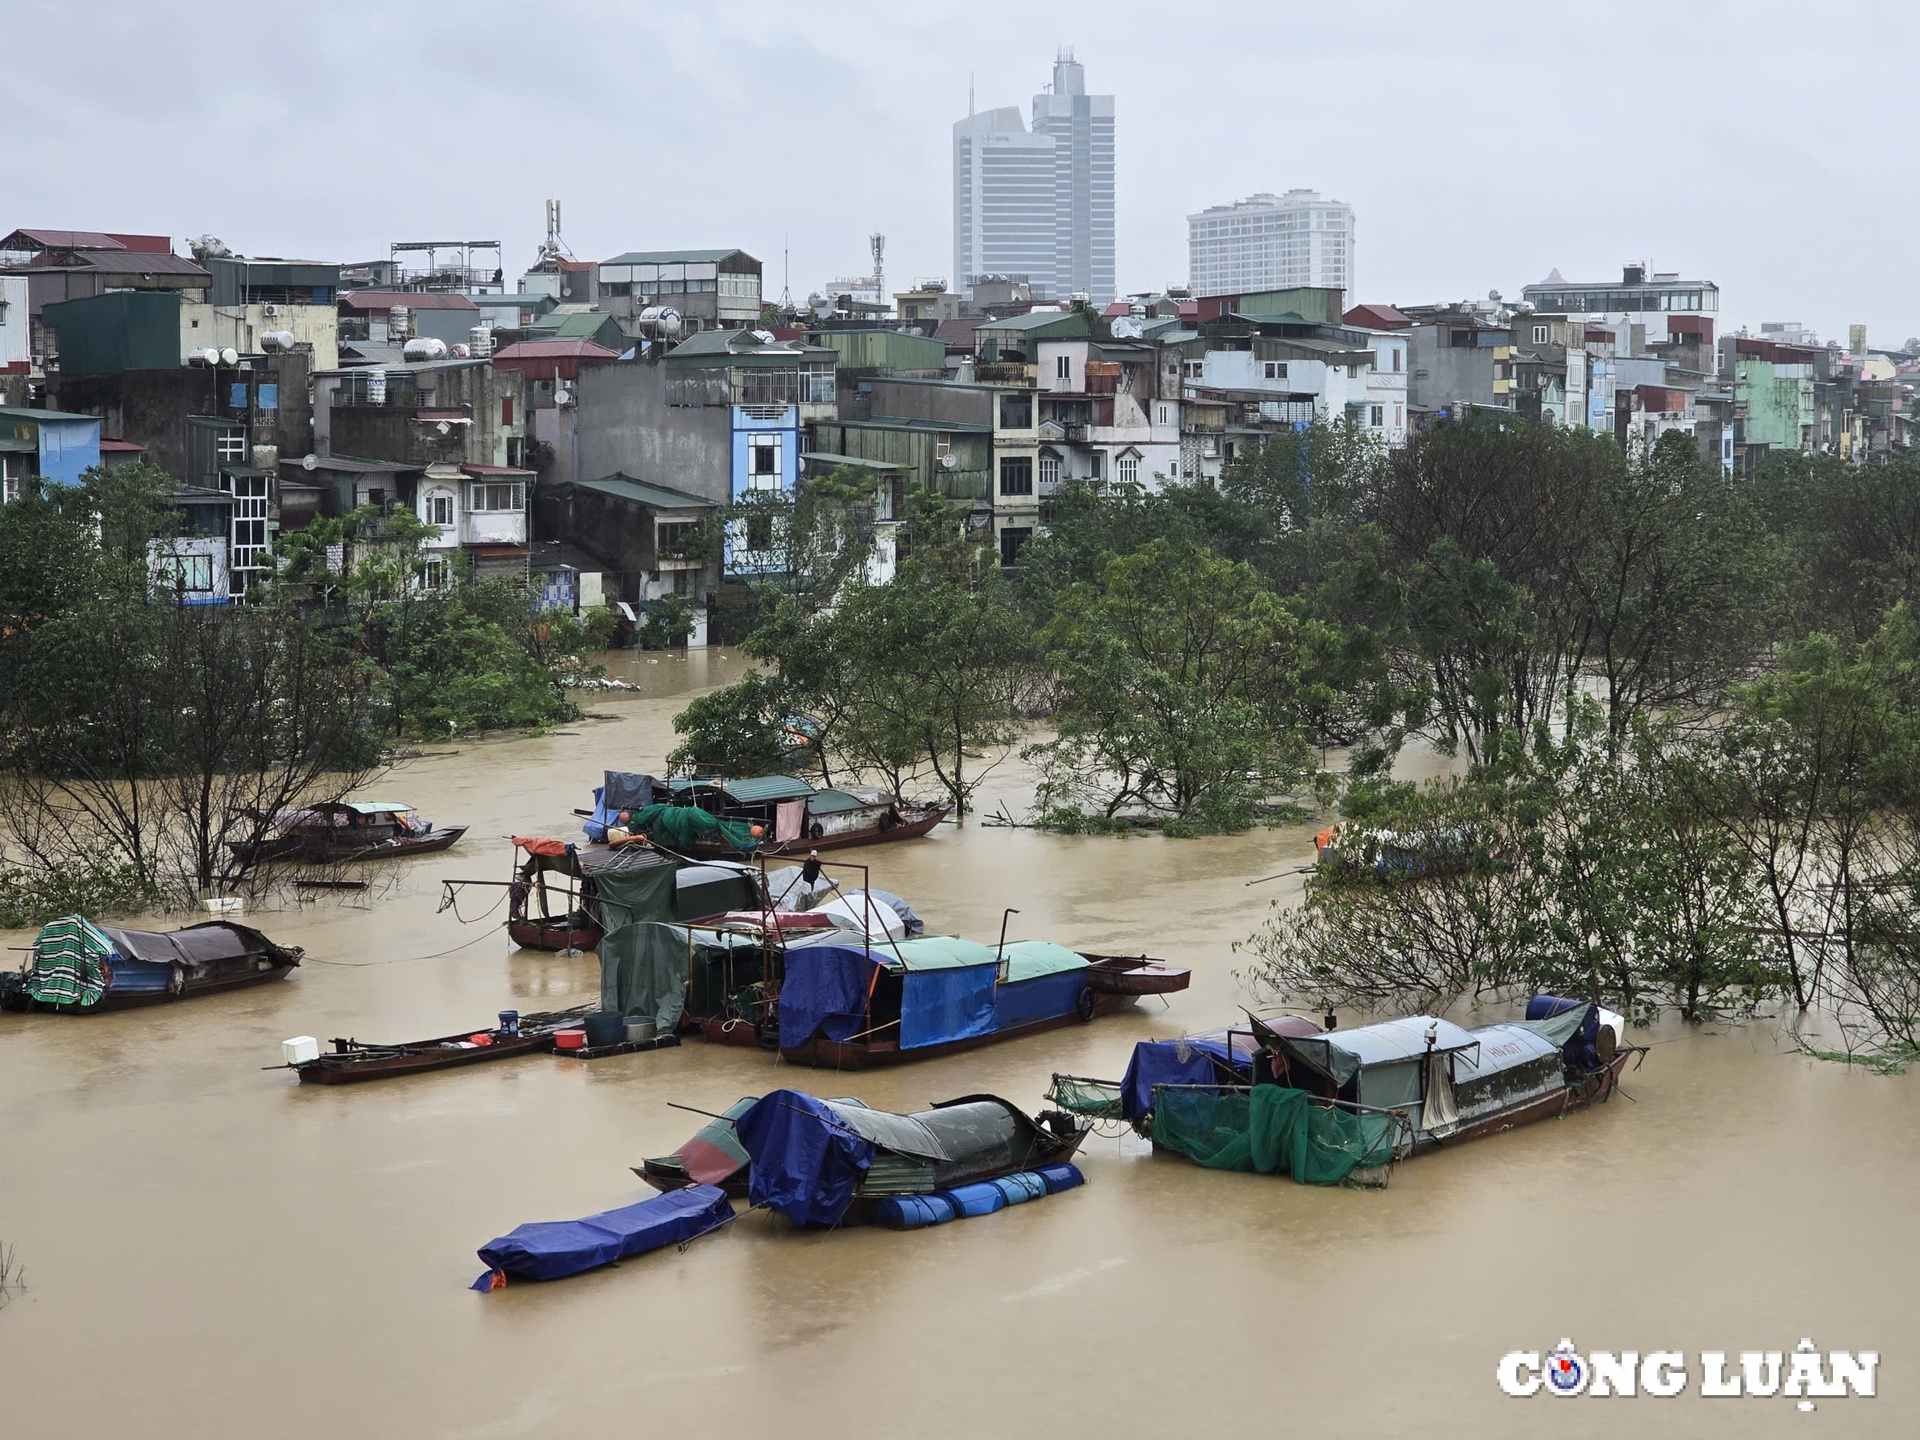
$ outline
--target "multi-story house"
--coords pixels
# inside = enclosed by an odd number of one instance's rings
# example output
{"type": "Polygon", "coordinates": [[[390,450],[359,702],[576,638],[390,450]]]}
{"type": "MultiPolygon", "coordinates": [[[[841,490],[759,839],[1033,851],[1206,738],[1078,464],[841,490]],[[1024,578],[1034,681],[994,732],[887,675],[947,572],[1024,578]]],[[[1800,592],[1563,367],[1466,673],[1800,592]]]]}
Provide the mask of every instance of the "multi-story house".
{"type": "Polygon", "coordinates": [[[1179,478],[1182,399],[1177,374],[1171,386],[1162,388],[1159,345],[1141,340],[1100,340],[1088,337],[1036,341],[1040,413],[1037,488],[1043,519],[1047,500],[1069,478],[1157,489],[1166,480],[1179,478]]]}
{"type": "Polygon", "coordinates": [[[630,329],[644,329],[637,324],[649,311],[672,310],[679,316],[679,333],[734,329],[758,323],[762,306],[763,263],[740,249],[718,249],[627,252],[600,263],[596,276],[597,305],[630,329]]]}

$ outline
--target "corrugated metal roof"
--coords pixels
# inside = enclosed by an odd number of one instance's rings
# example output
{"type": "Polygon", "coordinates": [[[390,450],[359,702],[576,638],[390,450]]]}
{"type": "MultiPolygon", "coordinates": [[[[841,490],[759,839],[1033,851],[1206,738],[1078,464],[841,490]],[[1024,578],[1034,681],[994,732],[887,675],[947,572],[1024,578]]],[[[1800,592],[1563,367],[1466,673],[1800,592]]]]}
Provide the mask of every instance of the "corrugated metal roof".
{"type": "Polygon", "coordinates": [[[536,475],[536,471],[517,467],[476,464],[461,464],[460,469],[470,476],[499,476],[532,477],[536,475]]]}
{"type": "Polygon", "coordinates": [[[794,777],[779,775],[719,779],[679,779],[668,782],[670,789],[679,794],[696,787],[717,790],[739,803],[755,803],[812,796],[817,793],[811,785],[794,777]]]}
{"type": "Polygon", "coordinates": [[[720,249],[678,250],[643,252],[628,252],[599,263],[606,264],[660,263],[713,263],[738,255],[752,261],[756,258],[737,248],[720,249]]]}
{"type": "Polygon", "coordinates": [[[72,260],[52,260],[43,255],[34,257],[27,267],[30,271],[89,271],[106,275],[163,274],[195,276],[211,280],[210,273],[190,258],[164,253],[153,253],[123,249],[112,251],[74,251],[72,260]]]}
{"type": "Polygon", "coordinates": [[[17,407],[0,406],[0,416],[35,421],[99,421],[98,416],[73,412],[65,412],[17,407]]]}
{"type": "Polygon", "coordinates": [[[369,310],[383,310],[402,307],[412,310],[478,310],[476,303],[466,295],[450,292],[418,292],[383,290],[342,291],[338,297],[339,305],[350,309],[369,310]]]}
{"type": "Polygon", "coordinates": [[[801,451],[800,459],[830,462],[837,466],[846,465],[865,468],[884,473],[902,470],[907,467],[898,463],[855,456],[815,451],[801,451]]]}
{"type": "Polygon", "coordinates": [[[1435,1053],[1472,1049],[1480,1043],[1479,1037],[1448,1020],[1426,1016],[1411,1016],[1311,1037],[1287,1038],[1284,1043],[1343,1085],[1365,1067],[1419,1058],[1428,1052],[1427,1035],[1430,1026],[1435,1032],[1435,1053]]]}
{"type": "Polygon", "coordinates": [[[128,249],[123,242],[104,232],[27,228],[23,227],[0,239],[0,250],[27,251],[52,248],[91,249],[112,251],[128,249]]]}
{"type": "Polygon", "coordinates": [[[496,364],[514,359],[617,358],[617,352],[586,339],[575,338],[516,342],[495,353],[492,358],[496,364]]]}
{"type": "Polygon", "coordinates": [[[636,480],[621,474],[591,480],[574,480],[572,485],[623,500],[666,510],[712,509],[719,503],[666,487],[636,480]]]}

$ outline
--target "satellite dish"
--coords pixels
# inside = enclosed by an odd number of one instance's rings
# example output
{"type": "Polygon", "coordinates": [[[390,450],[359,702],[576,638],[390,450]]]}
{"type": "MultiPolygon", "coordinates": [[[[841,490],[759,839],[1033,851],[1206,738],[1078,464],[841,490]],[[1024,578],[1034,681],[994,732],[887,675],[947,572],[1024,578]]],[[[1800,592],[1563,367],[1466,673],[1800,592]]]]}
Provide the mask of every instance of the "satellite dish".
{"type": "Polygon", "coordinates": [[[1115,339],[1125,339],[1138,338],[1143,332],[1138,321],[1129,317],[1118,317],[1111,323],[1110,332],[1115,339]]]}
{"type": "Polygon", "coordinates": [[[563,285],[560,291],[562,298],[570,298],[572,292],[570,287],[563,285]]]}
{"type": "Polygon", "coordinates": [[[310,472],[317,468],[317,455],[310,453],[301,459],[300,463],[303,470],[310,472]]]}
{"type": "Polygon", "coordinates": [[[941,469],[950,470],[957,466],[957,457],[949,450],[939,456],[938,463],[941,469]]]}

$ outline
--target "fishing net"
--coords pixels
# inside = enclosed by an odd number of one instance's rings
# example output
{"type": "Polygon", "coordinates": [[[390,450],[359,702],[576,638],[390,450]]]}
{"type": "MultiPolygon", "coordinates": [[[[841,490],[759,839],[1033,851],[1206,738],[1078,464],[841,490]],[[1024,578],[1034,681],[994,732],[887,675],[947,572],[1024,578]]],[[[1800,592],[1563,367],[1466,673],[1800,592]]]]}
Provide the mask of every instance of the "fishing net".
{"type": "Polygon", "coordinates": [[[752,828],[748,823],[720,818],[695,807],[665,804],[655,804],[633,813],[630,828],[645,834],[657,844],[683,852],[701,843],[721,844],[739,851],[751,850],[760,842],[752,835],[752,828]]]}
{"type": "MultiPolygon", "coordinates": [[[[1357,1168],[1372,1173],[1392,1159],[1396,1126],[1391,1116],[1357,1114],[1311,1101],[1306,1092],[1263,1084],[1247,1091],[1216,1094],[1206,1090],[1163,1086],[1153,1089],[1152,1137],[1156,1144],[1172,1149],[1209,1168],[1289,1174],[1299,1183],[1329,1185],[1344,1183],[1357,1168]]],[[[1360,1183],[1380,1183],[1376,1173],[1359,1176],[1360,1183]]]]}
{"type": "Polygon", "coordinates": [[[1046,1097],[1063,1109],[1079,1115],[1097,1119],[1123,1119],[1123,1089],[1121,1083],[1055,1073],[1046,1097]]]}

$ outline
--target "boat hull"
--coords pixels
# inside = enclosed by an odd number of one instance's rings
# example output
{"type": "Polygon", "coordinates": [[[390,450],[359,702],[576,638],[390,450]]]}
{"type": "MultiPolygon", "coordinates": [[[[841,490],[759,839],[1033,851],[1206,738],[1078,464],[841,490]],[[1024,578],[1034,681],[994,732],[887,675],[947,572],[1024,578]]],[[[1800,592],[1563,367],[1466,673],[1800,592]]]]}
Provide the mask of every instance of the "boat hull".
{"type": "Polygon", "coordinates": [[[1639,1047],[1625,1047],[1618,1050],[1603,1069],[1589,1076],[1578,1086],[1564,1086],[1545,1095],[1525,1100],[1491,1115],[1479,1118],[1443,1138],[1424,1135],[1415,1140],[1412,1153],[1421,1154],[1501,1132],[1604,1102],[1618,1085],[1619,1078],[1630,1057],[1645,1052],[1639,1047]]]}
{"type": "Polygon", "coordinates": [[[931,832],[948,814],[948,807],[935,807],[921,816],[888,829],[876,827],[816,838],[800,837],[793,840],[762,845],[757,852],[769,855],[790,855],[847,848],[919,838],[931,832]]]}
{"type": "Polygon", "coordinates": [[[95,1004],[84,1006],[76,1004],[51,1005],[27,999],[22,991],[17,1009],[28,1011],[83,1015],[164,1005],[281,980],[298,967],[296,963],[275,964],[266,970],[200,982],[189,980],[178,994],[166,991],[115,992],[110,987],[95,1004]]]}
{"type": "Polygon", "coordinates": [[[590,1007],[582,1007],[533,1032],[503,1039],[495,1032],[472,1031],[390,1046],[367,1045],[357,1041],[335,1042],[336,1048],[344,1044],[353,1049],[323,1054],[319,1059],[292,1066],[302,1083],[328,1085],[353,1084],[462,1067],[537,1053],[549,1053],[555,1050],[555,1032],[585,1015],[590,1007]],[[477,1033],[495,1034],[493,1043],[464,1049],[455,1047],[477,1033]]]}
{"type": "Polygon", "coordinates": [[[423,836],[396,838],[369,845],[331,845],[297,835],[267,842],[243,852],[250,864],[283,859],[318,864],[346,864],[374,860],[394,859],[448,850],[462,838],[468,827],[455,826],[434,830],[423,836]]]}
{"type": "Polygon", "coordinates": [[[509,920],[507,927],[511,939],[520,948],[546,951],[581,950],[595,950],[606,932],[597,924],[591,923],[570,925],[562,921],[521,920],[509,920]]]}

